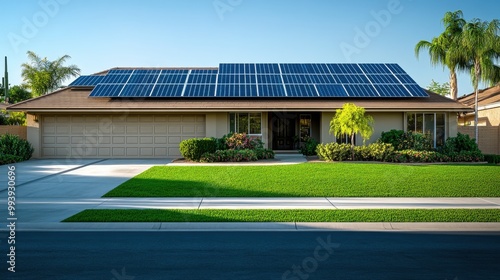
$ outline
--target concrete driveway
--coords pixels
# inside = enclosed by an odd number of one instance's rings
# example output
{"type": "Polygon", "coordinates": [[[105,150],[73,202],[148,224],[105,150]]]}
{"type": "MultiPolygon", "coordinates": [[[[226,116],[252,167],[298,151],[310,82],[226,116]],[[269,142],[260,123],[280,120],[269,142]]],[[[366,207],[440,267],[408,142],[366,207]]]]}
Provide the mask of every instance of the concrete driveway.
{"type": "MultiPolygon", "coordinates": [[[[166,165],[172,161],[168,159],[87,159],[83,160],[55,159],[45,159],[41,160],[32,160],[14,164],[16,175],[16,216],[18,220],[18,224],[29,223],[58,222],[89,207],[93,200],[99,199],[103,195],[125,181],[153,166],[160,165],[166,165]],[[50,203],[50,199],[56,199],[60,202],[56,204],[50,203]]],[[[2,165],[0,169],[0,195],[7,198],[8,165],[2,165]]],[[[0,212],[6,215],[7,205],[3,203],[0,212]]],[[[1,219],[3,225],[6,219],[1,219]]]]}

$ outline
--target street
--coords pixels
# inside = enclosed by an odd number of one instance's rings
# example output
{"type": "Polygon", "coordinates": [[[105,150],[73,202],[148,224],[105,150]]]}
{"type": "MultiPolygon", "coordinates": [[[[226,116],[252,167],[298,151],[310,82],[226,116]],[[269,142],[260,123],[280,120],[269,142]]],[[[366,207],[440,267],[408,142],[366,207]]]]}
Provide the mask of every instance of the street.
{"type": "Polygon", "coordinates": [[[16,233],[15,273],[9,272],[7,234],[4,230],[0,233],[1,261],[0,279],[104,279],[127,280],[152,279],[368,279],[497,279],[500,274],[500,234],[475,233],[426,233],[362,232],[208,232],[29,232],[21,231],[16,233]]]}

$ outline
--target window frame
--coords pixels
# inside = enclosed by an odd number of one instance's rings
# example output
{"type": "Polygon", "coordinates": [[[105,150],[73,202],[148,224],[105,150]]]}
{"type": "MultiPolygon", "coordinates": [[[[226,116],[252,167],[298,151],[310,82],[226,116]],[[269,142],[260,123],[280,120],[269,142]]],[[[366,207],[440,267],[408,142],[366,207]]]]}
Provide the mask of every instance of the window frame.
{"type": "Polygon", "coordinates": [[[261,112],[230,112],[229,115],[229,122],[228,124],[230,133],[245,133],[249,136],[257,137],[262,138],[263,126],[262,120],[263,120],[261,112]],[[245,114],[248,120],[247,127],[247,131],[245,132],[240,132],[239,129],[239,117],[241,114],[245,114]],[[255,115],[259,114],[257,115],[259,115],[258,119],[259,119],[260,126],[259,131],[260,129],[260,133],[250,133],[252,129],[252,121],[257,119],[255,115]]]}
{"type": "Polygon", "coordinates": [[[418,127],[419,125],[418,120],[419,122],[418,116],[422,117],[421,122],[422,130],[423,131],[419,133],[425,133],[427,129],[426,124],[425,115],[433,115],[433,130],[432,134],[433,138],[433,147],[437,149],[437,127],[438,129],[437,120],[437,116],[442,114],[443,118],[443,128],[444,132],[443,139],[443,145],[446,140],[448,135],[448,115],[444,112],[406,112],[404,121],[405,125],[404,130],[408,133],[410,124],[408,123],[410,115],[413,115],[413,127],[413,131],[419,132],[418,127]]]}

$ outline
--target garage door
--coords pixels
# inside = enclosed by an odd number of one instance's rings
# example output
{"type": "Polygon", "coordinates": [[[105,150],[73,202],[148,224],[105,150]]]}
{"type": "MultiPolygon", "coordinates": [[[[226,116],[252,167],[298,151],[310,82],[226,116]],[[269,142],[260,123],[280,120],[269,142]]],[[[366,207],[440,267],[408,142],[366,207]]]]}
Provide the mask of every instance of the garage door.
{"type": "Polygon", "coordinates": [[[46,116],[42,118],[41,128],[42,132],[41,147],[42,157],[49,158],[148,158],[175,157],[180,156],[179,143],[186,139],[205,136],[205,115],[176,115],[68,115],[46,116]]]}

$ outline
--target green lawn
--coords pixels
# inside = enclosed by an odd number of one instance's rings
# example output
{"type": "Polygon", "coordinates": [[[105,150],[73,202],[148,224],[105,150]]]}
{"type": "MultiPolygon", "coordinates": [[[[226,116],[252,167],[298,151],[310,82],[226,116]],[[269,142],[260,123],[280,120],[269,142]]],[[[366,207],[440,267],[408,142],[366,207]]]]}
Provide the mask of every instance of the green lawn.
{"type": "Polygon", "coordinates": [[[500,197],[500,165],[416,165],[361,163],[305,163],[296,165],[256,166],[164,166],[154,167],[140,174],[107,193],[103,197],[500,197]]]}
{"type": "Polygon", "coordinates": [[[500,222],[500,209],[398,209],[354,210],[168,210],[148,209],[144,210],[130,209],[102,209],[100,210],[85,210],[63,221],[64,222],[500,222]]]}

